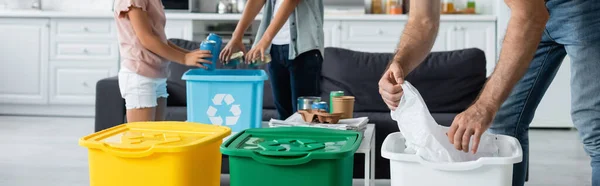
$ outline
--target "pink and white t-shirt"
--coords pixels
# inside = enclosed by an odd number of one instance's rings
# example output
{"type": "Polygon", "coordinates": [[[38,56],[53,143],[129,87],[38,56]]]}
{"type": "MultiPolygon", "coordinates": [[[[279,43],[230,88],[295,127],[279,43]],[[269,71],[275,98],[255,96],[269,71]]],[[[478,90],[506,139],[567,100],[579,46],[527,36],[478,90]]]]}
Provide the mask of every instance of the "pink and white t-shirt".
{"type": "Polygon", "coordinates": [[[166,78],[168,75],[168,60],[144,48],[137,36],[129,19],[126,14],[130,9],[132,7],[140,8],[147,13],[152,28],[152,32],[161,39],[164,43],[169,43],[168,42],[165,32],[166,19],[164,9],[161,0],[115,0],[114,7],[114,16],[118,33],[118,37],[120,48],[121,62],[121,66],[126,68],[140,75],[152,78],[166,78]]]}

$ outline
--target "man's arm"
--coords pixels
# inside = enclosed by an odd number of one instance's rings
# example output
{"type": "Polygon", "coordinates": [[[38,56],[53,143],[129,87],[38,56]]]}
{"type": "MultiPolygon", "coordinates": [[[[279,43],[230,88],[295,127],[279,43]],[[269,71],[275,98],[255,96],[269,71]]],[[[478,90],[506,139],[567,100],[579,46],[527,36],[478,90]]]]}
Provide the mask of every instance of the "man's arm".
{"type": "Polygon", "coordinates": [[[248,0],[244,9],[241,19],[238,23],[234,32],[232,36],[232,40],[237,39],[241,40],[243,37],[245,32],[258,14],[264,5],[266,1],[267,0],[248,0]]]}
{"type": "Polygon", "coordinates": [[[490,127],[494,116],[502,104],[509,95],[513,88],[526,72],[538,46],[542,36],[546,23],[549,18],[549,14],[545,6],[544,0],[504,0],[512,11],[498,64],[475,103],[464,112],[458,115],[455,119],[448,133],[449,140],[458,150],[469,151],[469,140],[473,134],[472,152],[476,153],[482,133],[490,127]]]}
{"type": "Polygon", "coordinates": [[[440,0],[419,0],[410,3],[410,9],[409,18],[401,37],[394,57],[391,63],[398,63],[407,75],[410,72],[420,64],[430,52],[434,44],[439,29],[440,15],[440,0]]]}
{"type": "Polygon", "coordinates": [[[504,0],[512,11],[508,26],[507,32],[503,42],[503,46],[497,66],[483,90],[478,101],[485,102],[494,110],[498,110],[500,106],[505,100],[516,84],[523,76],[527,70],[531,61],[540,42],[546,23],[549,18],[549,15],[543,0],[530,0],[526,1],[516,0],[504,0]]]}
{"type": "Polygon", "coordinates": [[[278,10],[275,14],[273,19],[264,34],[262,38],[266,42],[271,43],[273,39],[286,22],[291,14],[299,3],[301,1],[299,0],[281,0],[283,1],[280,8],[278,10]]]}
{"type": "Polygon", "coordinates": [[[388,68],[382,77],[379,82],[379,91],[383,100],[390,110],[395,110],[398,105],[402,95],[402,90],[401,86],[406,75],[420,64],[425,58],[432,48],[439,29],[440,13],[440,0],[418,0],[410,2],[410,9],[409,18],[401,37],[393,60],[388,64],[388,68]]]}

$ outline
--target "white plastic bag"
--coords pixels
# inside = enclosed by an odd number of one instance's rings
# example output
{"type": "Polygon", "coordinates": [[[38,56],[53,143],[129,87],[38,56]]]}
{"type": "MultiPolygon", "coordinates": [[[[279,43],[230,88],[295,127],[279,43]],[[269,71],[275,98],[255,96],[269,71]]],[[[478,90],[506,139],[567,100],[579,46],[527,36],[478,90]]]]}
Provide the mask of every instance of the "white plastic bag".
{"type": "Polygon", "coordinates": [[[401,132],[406,140],[407,152],[412,152],[426,160],[433,162],[457,162],[472,161],[482,157],[494,157],[499,155],[499,149],[495,141],[496,136],[492,134],[486,133],[482,135],[478,150],[476,154],[470,152],[466,153],[455,149],[454,145],[450,143],[446,134],[450,128],[438,125],[431,115],[425,103],[416,88],[411,85],[408,81],[404,81],[402,87],[404,92],[398,107],[396,110],[391,112],[392,119],[396,121],[401,132]]]}

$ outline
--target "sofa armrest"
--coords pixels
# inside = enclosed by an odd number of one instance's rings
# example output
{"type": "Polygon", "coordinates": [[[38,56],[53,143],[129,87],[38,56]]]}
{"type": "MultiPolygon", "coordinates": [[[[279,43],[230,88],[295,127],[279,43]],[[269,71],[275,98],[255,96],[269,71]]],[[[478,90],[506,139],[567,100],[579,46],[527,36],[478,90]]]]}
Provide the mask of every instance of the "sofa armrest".
{"type": "Polygon", "coordinates": [[[105,78],[97,82],[96,87],[95,120],[95,130],[96,132],[119,125],[125,123],[125,102],[121,96],[118,82],[118,78],[116,77],[105,78]]]}

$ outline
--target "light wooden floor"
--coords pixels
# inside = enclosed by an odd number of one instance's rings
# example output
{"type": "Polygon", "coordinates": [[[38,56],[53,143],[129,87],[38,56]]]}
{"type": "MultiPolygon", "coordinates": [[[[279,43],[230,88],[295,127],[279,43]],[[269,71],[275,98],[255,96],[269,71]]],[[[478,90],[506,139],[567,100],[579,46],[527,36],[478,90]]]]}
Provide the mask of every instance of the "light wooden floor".
{"type": "MultiPolygon", "coordinates": [[[[85,118],[70,118],[16,117],[0,116],[0,186],[39,186],[43,185],[60,186],[81,186],[88,185],[87,155],[86,149],[77,145],[78,138],[93,132],[93,119],[85,118]]],[[[576,131],[572,130],[532,130],[530,134],[531,148],[531,166],[530,181],[525,185],[530,186],[590,186],[591,169],[589,165],[589,159],[584,152],[578,139],[576,131]]],[[[389,180],[378,180],[377,185],[389,185],[389,180]]],[[[228,185],[227,177],[225,176],[222,185],[228,185]]],[[[362,184],[357,179],[357,186],[362,184]]]]}

